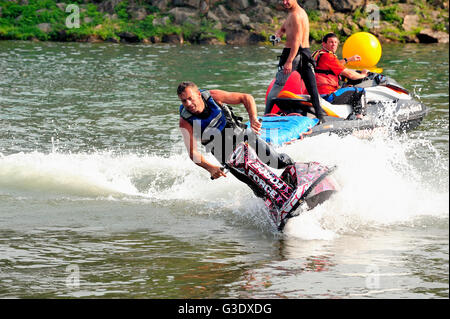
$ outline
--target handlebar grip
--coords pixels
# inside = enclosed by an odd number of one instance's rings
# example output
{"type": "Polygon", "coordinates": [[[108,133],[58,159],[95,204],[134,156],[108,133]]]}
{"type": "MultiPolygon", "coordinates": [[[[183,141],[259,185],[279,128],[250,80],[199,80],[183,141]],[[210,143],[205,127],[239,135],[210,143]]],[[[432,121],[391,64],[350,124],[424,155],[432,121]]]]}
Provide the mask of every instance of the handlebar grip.
{"type": "MultiPolygon", "coordinates": [[[[220,170],[223,171],[227,168],[225,167],[221,167],[220,170]]],[[[215,179],[211,176],[210,179],[213,180],[215,179]]]]}

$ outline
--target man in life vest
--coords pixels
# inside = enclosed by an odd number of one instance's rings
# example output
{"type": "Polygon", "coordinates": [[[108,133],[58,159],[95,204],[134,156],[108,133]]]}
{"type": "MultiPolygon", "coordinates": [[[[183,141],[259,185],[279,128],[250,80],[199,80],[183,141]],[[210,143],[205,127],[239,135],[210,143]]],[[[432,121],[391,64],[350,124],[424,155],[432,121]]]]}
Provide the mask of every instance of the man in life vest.
{"type": "Polygon", "coordinates": [[[339,77],[342,76],[354,80],[365,78],[368,74],[368,70],[363,70],[359,73],[351,69],[346,68],[344,65],[351,61],[358,61],[362,58],[357,55],[339,60],[336,54],[339,44],[339,40],[335,33],[329,33],[322,38],[322,49],[315,51],[312,55],[316,62],[316,80],[319,93],[324,99],[333,104],[348,104],[352,105],[354,112],[350,115],[350,119],[356,118],[360,119],[363,117],[365,109],[365,92],[363,88],[349,87],[343,88],[339,88],[339,77]]]}
{"type": "Polygon", "coordinates": [[[281,38],[285,33],[286,37],[286,43],[279,60],[278,71],[276,75],[274,84],[271,90],[268,94],[266,102],[266,109],[265,113],[269,113],[271,106],[271,99],[276,98],[286,83],[292,71],[297,70],[300,74],[305,84],[307,91],[311,98],[311,102],[314,108],[317,117],[321,122],[325,121],[324,112],[320,105],[320,101],[314,73],[314,66],[315,62],[311,55],[309,39],[309,22],[307,13],[297,2],[297,0],[283,0],[283,5],[288,11],[288,16],[280,29],[276,32],[275,36],[281,38]]]}
{"type": "MultiPolygon", "coordinates": [[[[287,154],[277,153],[272,147],[259,137],[262,124],[258,121],[256,104],[254,98],[249,94],[219,90],[199,90],[196,84],[192,82],[181,82],[178,87],[177,94],[181,102],[179,126],[187,150],[192,161],[209,172],[213,180],[226,175],[221,166],[216,165],[207,161],[197,148],[197,140],[201,141],[207,151],[211,152],[221,165],[224,165],[239,143],[245,141],[255,150],[258,157],[263,163],[278,170],[294,163],[287,154]],[[241,123],[242,118],[236,116],[226,104],[244,104],[250,120],[250,129],[241,123]]],[[[228,167],[233,175],[250,186],[257,196],[263,197],[253,185],[253,181],[232,168],[228,167]]]]}

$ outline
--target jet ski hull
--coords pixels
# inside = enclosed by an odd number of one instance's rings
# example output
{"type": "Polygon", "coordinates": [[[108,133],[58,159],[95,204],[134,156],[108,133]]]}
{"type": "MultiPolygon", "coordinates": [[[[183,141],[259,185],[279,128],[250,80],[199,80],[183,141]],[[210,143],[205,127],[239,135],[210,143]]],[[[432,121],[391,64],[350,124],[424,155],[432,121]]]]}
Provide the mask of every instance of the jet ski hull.
{"type": "MultiPolygon", "coordinates": [[[[321,106],[327,114],[325,123],[314,125],[306,136],[313,136],[325,133],[333,133],[341,135],[351,134],[356,131],[366,131],[378,128],[386,128],[399,131],[406,131],[414,129],[419,125],[429,111],[426,106],[412,97],[409,92],[392,79],[379,74],[371,74],[370,78],[351,85],[365,88],[366,94],[366,114],[363,119],[350,119],[353,110],[351,106],[346,104],[338,105],[330,103],[321,98],[321,106]]],[[[303,82],[299,76],[294,71],[285,86],[277,97],[271,101],[271,110],[275,110],[278,115],[284,115],[295,114],[315,119],[315,113],[310,101],[309,95],[304,94],[305,90],[303,82]]],[[[272,86],[273,81],[268,89],[266,97],[272,86]]]]}
{"type": "Polygon", "coordinates": [[[226,163],[226,168],[230,170],[249,186],[259,197],[263,198],[268,209],[268,216],[277,228],[282,231],[288,219],[297,216],[303,211],[311,209],[329,199],[329,197],[338,190],[338,185],[331,175],[336,167],[328,167],[316,162],[303,163],[297,162],[286,167],[280,176],[271,171],[258,157],[253,149],[246,143],[242,142],[236,148],[229,158],[226,163]]]}

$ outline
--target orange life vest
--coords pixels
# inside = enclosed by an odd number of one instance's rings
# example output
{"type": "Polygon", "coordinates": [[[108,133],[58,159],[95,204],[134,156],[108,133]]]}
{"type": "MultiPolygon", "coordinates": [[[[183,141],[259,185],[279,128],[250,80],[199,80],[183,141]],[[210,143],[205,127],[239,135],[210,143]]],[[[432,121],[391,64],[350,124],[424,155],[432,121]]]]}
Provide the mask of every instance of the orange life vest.
{"type": "Polygon", "coordinates": [[[337,57],[332,51],[326,50],[322,48],[322,49],[317,50],[312,54],[312,58],[314,58],[316,62],[316,66],[315,70],[316,74],[316,81],[318,87],[323,86],[329,86],[339,88],[339,76],[335,74],[325,65],[321,64],[321,59],[322,55],[327,53],[331,54],[337,58],[337,57]]]}

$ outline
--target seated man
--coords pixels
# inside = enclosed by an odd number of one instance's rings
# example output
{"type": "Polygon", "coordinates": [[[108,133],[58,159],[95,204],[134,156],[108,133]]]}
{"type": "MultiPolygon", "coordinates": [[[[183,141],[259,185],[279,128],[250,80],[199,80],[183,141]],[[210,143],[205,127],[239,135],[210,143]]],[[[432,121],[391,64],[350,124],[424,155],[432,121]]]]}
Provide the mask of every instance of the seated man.
{"type": "MultiPolygon", "coordinates": [[[[219,90],[201,90],[192,82],[181,82],[176,91],[181,102],[179,126],[182,133],[186,148],[192,161],[209,172],[213,180],[226,175],[220,167],[208,162],[197,149],[197,139],[208,149],[223,166],[235,149],[239,142],[246,141],[256,152],[260,160],[265,164],[278,169],[294,164],[290,157],[282,153],[278,153],[268,144],[258,136],[261,129],[261,124],[258,120],[255,99],[249,94],[219,90]],[[251,127],[247,129],[233,113],[225,103],[234,104],[243,104],[249,116],[251,127]]],[[[250,186],[257,196],[263,197],[254,184],[248,177],[229,167],[231,173],[240,180],[250,186]]]]}
{"type": "Polygon", "coordinates": [[[349,87],[339,89],[339,76],[343,76],[353,80],[365,78],[368,74],[368,70],[364,70],[360,73],[345,67],[345,64],[351,61],[358,61],[362,58],[357,55],[351,57],[347,59],[339,60],[335,53],[336,53],[339,43],[337,36],[333,32],[325,35],[322,41],[322,49],[315,51],[312,56],[316,61],[316,80],[319,93],[324,99],[333,104],[351,104],[355,113],[350,115],[350,118],[362,118],[364,114],[365,92],[363,88],[349,87]]]}

